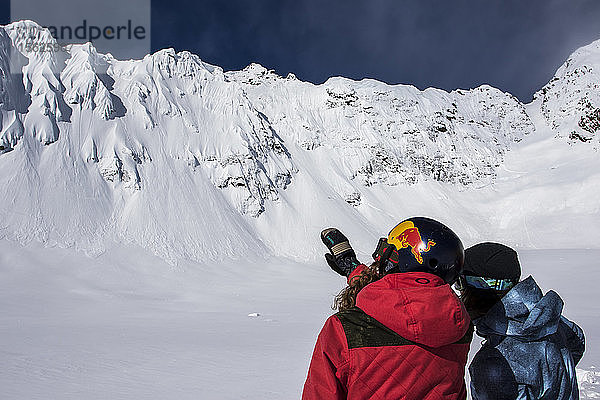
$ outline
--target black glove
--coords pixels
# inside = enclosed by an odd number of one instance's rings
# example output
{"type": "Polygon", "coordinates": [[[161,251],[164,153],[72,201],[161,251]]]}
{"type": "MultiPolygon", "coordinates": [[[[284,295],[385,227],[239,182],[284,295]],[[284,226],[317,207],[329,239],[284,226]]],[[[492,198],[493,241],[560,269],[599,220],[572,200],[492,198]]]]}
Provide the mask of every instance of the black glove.
{"type": "Polygon", "coordinates": [[[327,228],[321,232],[321,239],[331,253],[325,253],[325,257],[328,264],[334,271],[343,276],[348,277],[355,268],[360,264],[356,257],[355,253],[345,235],[335,228],[327,228]]]}

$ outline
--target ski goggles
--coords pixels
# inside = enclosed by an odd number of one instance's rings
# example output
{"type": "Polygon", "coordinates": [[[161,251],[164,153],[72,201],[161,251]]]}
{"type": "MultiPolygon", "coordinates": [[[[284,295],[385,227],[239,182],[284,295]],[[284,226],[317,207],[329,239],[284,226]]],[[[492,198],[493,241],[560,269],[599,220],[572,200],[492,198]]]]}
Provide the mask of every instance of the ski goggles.
{"type": "Polygon", "coordinates": [[[474,276],[467,276],[461,276],[457,284],[458,290],[463,290],[467,286],[479,289],[493,289],[499,291],[505,291],[510,289],[516,285],[516,283],[514,280],[504,279],[497,279],[480,277],[474,276]]]}
{"type": "Polygon", "coordinates": [[[387,238],[380,238],[377,247],[372,255],[373,259],[380,262],[383,272],[387,272],[393,268],[397,265],[399,260],[399,256],[396,248],[394,245],[387,242],[387,238]]]}

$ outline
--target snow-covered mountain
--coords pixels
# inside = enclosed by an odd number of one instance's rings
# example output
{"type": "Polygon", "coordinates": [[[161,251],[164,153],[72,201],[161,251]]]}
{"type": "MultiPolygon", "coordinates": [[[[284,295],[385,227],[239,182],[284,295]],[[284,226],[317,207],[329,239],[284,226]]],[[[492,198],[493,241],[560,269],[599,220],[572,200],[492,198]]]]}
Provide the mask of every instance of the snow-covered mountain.
{"type": "Polygon", "coordinates": [[[599,134],[600,125],[600,40],[577,50],[569,58],[558,70],[552,80],[534,96],[541,102],[541,111],[548,125],[557,131],[558,135],[567,138],[571,141],[592,142],[597,146],[600,142],[599,134]]]}
{"type": "Polygon", "coordinates": [[[139,60],[122,61],[96,52],[91,44],[69,46],[64,52],[31,52],[26,43],[55,43],[50,34],[31,21],[22,21],[0,29],[0,235],[26,242],[36,239],[50,245],[73,245],[94,255],[116,241],[140,245],[171,262],[184,257],[194,260],[279,255],[310,259],[322,255],[317,233],[325,226],[336,225],[349,233],[361,253],[369,254],[377,238],[406,216],[422,214],[440,219],[456,229],[466,243],[487,239],[528,247],[598,247],[600,230],[593,221],[598,221],[600,184],[598,155],[600,120],[597,75],[600,68],[600,41],[578,50],[527,106],[513,96],[489,86],[447,92],[437,89],[419,90],[411,86],[333,78],[320,85],[300,81],[291,74],[283,78],[255,63],[240,71],[226,72],[189,53],[165,49],[139,60]]]}

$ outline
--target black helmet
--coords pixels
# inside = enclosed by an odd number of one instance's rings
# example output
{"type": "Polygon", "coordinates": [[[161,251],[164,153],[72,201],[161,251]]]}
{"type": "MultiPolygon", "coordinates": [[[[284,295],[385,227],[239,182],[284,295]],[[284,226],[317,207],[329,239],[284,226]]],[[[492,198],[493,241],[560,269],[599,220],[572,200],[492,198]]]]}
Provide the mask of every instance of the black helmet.
{"type": "Polygon", "coordinates": [[[475,245],[465,250],[465,261],[462,274],[457,285],[458,290],[465,290],[467,286],[477,289],[484,290],[494,289],[500,296],[504,294],[518,283],[521,275],[521,269],[517,253],[514,249],[502,244],[490,242],[484,242],[475,245]]]}
{"type": "Polygon", "coordinates": [[[461,273],[464,261],[464,252],[462,243],[456,234],[450,229],[441,223],[432,219],[424,217],[415,217],[404,220],[392,229],[387,238],[381,238],[377,248],[373,254],[374,259],[381,262],[382,272],[386,274],[390,273],[419,271],[431,273],[441,277],[447,284],[453,284],[461,273]]]}

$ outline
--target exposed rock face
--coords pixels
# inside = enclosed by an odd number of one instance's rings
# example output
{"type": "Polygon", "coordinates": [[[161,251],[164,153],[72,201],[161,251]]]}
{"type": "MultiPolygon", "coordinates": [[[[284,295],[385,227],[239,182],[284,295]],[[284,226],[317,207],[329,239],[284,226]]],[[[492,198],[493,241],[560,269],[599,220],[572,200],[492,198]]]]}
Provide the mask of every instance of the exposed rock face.
{"type": "Polygon", "coordinates": [[[240,84],[250,100],[268,119],[274,130],[306,151],[326,149],[334,162],[344,170],[346,177],[368,186],[379,184],[395,185],[430,180],[467,185],[476,182],[488,182],[492,180],[505,152],[511,145],[534,131],[534,127],[523,106],[516,98],[486,85],[470,91],[459,90],[449,93],[434,88],[422,92],[413,87],[401,85],[393,86],[370,80],[357,82],[342,78],[333,78],[321,85],[313,85],[293,79],[278,77],[265,69],[253,64],[243,71],[226,73],[229,79],[240,84]]]}

